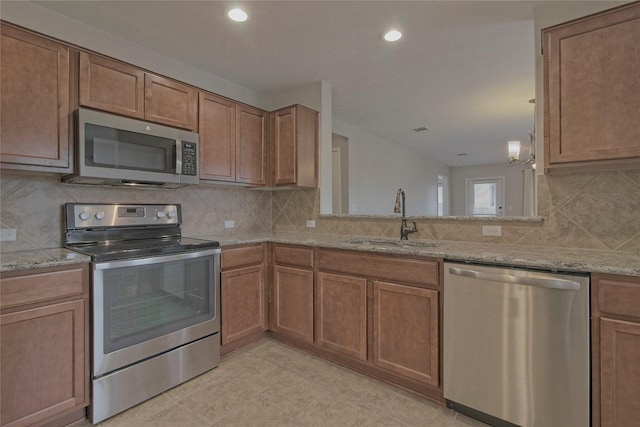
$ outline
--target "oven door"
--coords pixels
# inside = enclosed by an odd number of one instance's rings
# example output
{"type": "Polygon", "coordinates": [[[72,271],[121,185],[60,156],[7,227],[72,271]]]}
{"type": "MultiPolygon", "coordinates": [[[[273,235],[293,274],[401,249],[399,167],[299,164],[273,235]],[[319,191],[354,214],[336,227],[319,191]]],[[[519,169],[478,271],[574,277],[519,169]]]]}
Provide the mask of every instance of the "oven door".
{"type": "Polygon", "coordinates": [[[220,269],[220,248],[208,250],[147,258],[109,262],[93,263],[93,376],[97,377],[220,331],[219,273],[220,269]]]}

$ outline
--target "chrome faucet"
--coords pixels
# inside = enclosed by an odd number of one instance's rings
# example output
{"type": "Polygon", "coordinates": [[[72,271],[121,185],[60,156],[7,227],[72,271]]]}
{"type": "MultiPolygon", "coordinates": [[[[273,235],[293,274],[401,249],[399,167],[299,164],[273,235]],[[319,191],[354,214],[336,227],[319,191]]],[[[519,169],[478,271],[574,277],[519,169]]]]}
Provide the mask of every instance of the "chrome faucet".
{"type": "Polygon", "coordinates": [[[413,227],[407,226],[406,216],[405,193],[401,187],[397,192],[394,209],[394,213],[402,213],[401,234],[400,240],[408,240],[408,234],[417,232],[417,227],[415,222],[413,222],[413,227]]]}

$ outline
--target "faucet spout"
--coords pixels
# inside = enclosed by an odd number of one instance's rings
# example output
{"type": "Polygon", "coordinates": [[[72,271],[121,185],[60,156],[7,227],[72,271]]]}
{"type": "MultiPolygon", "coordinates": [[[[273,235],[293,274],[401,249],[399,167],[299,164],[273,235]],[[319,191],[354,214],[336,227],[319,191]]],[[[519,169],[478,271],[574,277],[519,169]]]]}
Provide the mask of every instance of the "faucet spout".
{"type": "Polygon", "coordinates": [[[408,240],[408,234],[411,233],[417,232],[417,227],[414,221],[412,227],[407,225],[406,214],[405,191],[401,188],[397,191],[396,198],[394,208],[394,213],[401,213],[402,218],[401,229],[401,240],[408,240]]]}

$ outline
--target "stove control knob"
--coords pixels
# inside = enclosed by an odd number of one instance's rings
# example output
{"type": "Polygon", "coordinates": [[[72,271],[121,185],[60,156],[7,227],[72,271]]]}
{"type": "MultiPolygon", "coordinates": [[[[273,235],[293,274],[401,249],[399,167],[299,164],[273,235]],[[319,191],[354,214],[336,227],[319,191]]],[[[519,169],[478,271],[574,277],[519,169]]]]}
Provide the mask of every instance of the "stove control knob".
{"type": "Polygon", "coordinates": [[[105,218],[105,214],[104,211],[99,211],[95,214],[95,218],[98,220],[101,220],[105,218]]]}
{"type": "Polygon", "coordinates": [[[86,211],[82,211],[79,215],[79,217],[82,221],[86,221],[91,216],[86,211]]]}
{"type": "Polygon", "coordinates": [[[157,211],[156,215],[158,219],[159,218],[164,218],[165,216],[165,212],[163,211],[157,211]]]}
{"type": "Polygon", "coordinates": [[[167,213],[167,217],[170,219],[172,219],[176,217],[176,212],[174,211],[168,211],[167,213]]]}

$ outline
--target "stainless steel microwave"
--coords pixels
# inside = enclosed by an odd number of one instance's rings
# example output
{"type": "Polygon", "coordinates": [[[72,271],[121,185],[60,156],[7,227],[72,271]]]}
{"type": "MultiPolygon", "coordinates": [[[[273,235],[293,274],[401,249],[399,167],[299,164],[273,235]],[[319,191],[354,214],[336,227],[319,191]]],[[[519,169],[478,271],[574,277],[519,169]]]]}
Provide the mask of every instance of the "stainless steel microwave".
{"type": "Polygon", "coordinates": [[[199,184],[198,151],[199,134],[183,130],[84,108],[77,110],[77,135],[76,158],[74,174],[63,177],[63,182],[82,184],[148,186],[167,188],[178,188],[188,184],[199,184]]]}

